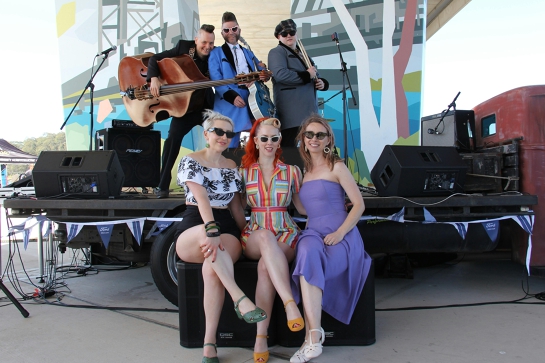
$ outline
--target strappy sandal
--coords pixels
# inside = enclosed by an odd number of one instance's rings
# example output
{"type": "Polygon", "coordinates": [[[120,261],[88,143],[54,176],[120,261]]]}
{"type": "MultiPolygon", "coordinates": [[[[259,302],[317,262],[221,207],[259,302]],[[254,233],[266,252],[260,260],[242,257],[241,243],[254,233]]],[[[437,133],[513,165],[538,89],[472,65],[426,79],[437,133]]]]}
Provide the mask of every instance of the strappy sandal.
{"type": "Polygon", "coordinates": [[[309,360],[317,357],[322,354],[323,349],[322,345],[325,340],[325,333],[322,327],[319,329],[310,329],[309,332],[309,344],[304,347],[303,352],[304,356],[309,360]],[[315,343],[312,342],[312,333],[313,331],[317,331],[321,333],[321,337],[319,341],[315,343]]]}
{"type": "MultiPolygon", "coordinates": [[[[213,358],[203,356],[202,361],[202,363],[219,363],[219,361],[218,357],[211,357],[213,358]]],[[[204,346],[202,347],[209,346],[213,346],[215,349],[217,354],[217,345],[213,343],[206,343],[202,345],[204,346]]]]}
{"type": "Polygon", "coordinates": [[[290,363],[305,363],[309,361],[303,352],[306,347],[306,345],[307,341],[305,339],[305,345],[294,353],[294,354],[290,359],[290,363]]]}
{"type": "MultiPolygon", "coordinates": [[[[253,353],[253,355],[254,363],[267,363],[269,358],[269,351],[267,350],[266,352],[258,353],[253,353]]],[[[256,338],[261,338],[268,339],[268,336],[266,335],[258,335],[260,334],[256,335],[256,338]]]]}
{"type": "MultiPolygon", "coordinates": [[[[295,332],[302,330],[304,327],[304,321],[303,317],[299,317],[299,318],[288,320],[287,324],[290,331],[295,332]]],[[[295,305],[295,301],[292,299],[290,299],[284,303],[284,308],[286,311],[286,307],[289,303],[293,302],[295,305]]]]}
{"type": "Polygon", "coordinates": [[[260,308],[256,306],[257,307],[253,310],[248,312],[243,315],[241,313],[239,307],[240,302],[248,296],[244,295],[238,300],[238,301],[234,303],[234,308],[236,312],[239,319],[243,320],[248,323],[256,323],[264,320],[267,319],[267,315],[265,311],[260,308]]]}

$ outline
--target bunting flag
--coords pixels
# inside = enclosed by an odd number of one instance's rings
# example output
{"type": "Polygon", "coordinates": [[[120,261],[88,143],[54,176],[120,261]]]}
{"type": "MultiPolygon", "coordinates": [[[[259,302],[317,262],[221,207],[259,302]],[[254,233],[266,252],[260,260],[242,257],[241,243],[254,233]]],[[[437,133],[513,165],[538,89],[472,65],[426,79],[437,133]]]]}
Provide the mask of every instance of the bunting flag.
{"type": "Polygon", "coordinates": [[[404,223],[404,215],[405,207],[403,207],[400,211],[386,218],[388,220],[404,223]]]}
{"type": "Polygon", "coordinates": [[[152,227],[152,231],[154,228],[155,230],[152,234],[151,232],[151,236],[155,236],[159,235],[162,231],[169,227],[173,222],[171,221],[156,221],[155,225],[152,227]]]}
{"type": "MultiPolygon", "coordinates": [[[[85,225],[92,225],[96,226],[99,233],[106,248],[108,247],[114,225],[124,223],[127,225],[138,244],[141,244],[144,222],[147,220],[155,221],[153,232],[148,236],[156,236],[169,227],[175,222],[181,221],[182,218],[146,217],[142,218],[103,222],[91,222],[81,223],[65,222],[67,231],[67,239],[69,243],[82,230],[85,225]]],[[[425,221],[422,223],[440,223],[449,224],[456,228],[462,239],[466,238],[469,223],[481,223],[492,241],[494,241],[498,238],[499,228],[499,220],[512,219],[518,223],[528,234],[528,246],[526,260],[526,266],[530,276],[530,264],[532,249],[532,241],[531,239],[535,215],[513,216],[505,216],[493,219],[478,220],[466,222],[437,222],[435,218],[426,208],[423,208],[425,221]]],[[[28,217],[24,222],[18,225],[10,227],[8,231],[8,238],[18,233],[23,233],[24,248],[27,249],[31,229],[38,224],[48,223],[47,228],[42,232],[45,237],[49,236],[53,227],[53,223],[44,216],[28,217]]],[[[403,223],[413,221],[405,221],[404,217],[405,211],[405,206],[400,211],[387,217],[367,216],[362,216],[359,220],[388,220],[403,223]]],[[[303,222],[307,219],[298,218],[297,221],[303,222]]],[[[529,213],[534,213],[530,209],[529,213]]]]}
{"type": "Polygon", "coordinates": [[[499,233],[499,220],[490,220],[492,221],[483,222],[481,223],[483,227],[487,233],[491,241],[495,242],[497,240],[499,233]]]}
{"type": "Polygon", "coordinates": [[[101,225],[97,225],[97,230],[103,242],[106,249],[108,248],[109,243],[114,226],[114,224],[103,224],[101,225]]]}
{"type": "Polygon", "coordinates": [[[435,223],[437,222],[435,218],[436,217],[433,217],[431,213],[424,207],[423,206],[424,218],[425,219],[424,223],[435,223]]]}
{"type": "Polygon", "coordinates": [[[124,221],[127,225],[130,230],[138,244],[139,246],[141,242],[143,229],[146,218],[138,218],[140,219],[136,219],[125,221],[124,221]]]}
{"type": "Polygon", "coordinates": [[[530,267],[532,248],[532,233],[534,222],[535,215],[528,216],[520,216],[512,217],[512,219],[516,221],[528,234],[528,245],[526,259],[526,265],[528,276],[530,276],[530,267]]]}
{"type": "Polygon", "coordinates": [[[446,224],[449,224],[453,226],[457,230],[461,237],[461,238],[465,240],[467,232],[469,222],[446,222],[446,224]]]}
{"type": "Polygon", "coordinates": [[[65,222],[67,231],[67,243],[69,243],[72,239],[78,235],[82,228],[83,228],[84,224],[80,223],[75,223],[65,222]]]}

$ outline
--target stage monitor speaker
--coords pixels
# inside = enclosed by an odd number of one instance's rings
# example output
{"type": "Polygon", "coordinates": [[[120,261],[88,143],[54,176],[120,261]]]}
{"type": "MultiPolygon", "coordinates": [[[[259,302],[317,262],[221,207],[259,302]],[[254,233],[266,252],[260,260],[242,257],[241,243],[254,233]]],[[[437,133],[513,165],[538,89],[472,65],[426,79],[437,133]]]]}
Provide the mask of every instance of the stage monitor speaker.
{"type": "Polygon", "coordinates": [[[159,184],[160,178],[160,132],[142,128],[133,129],[131,128],[110,128],[97,131],[95,148],[98,150],[112,150],[116,151],[124,173],[125,177],[124,187],[155,187],[159,184]]]}
{"type": "Polygon", "coordinates": [[[119,197],[124,179],[124,175],[119,160],[115,151],[41,151],[32,174],[36,197],[53,197],[60,198],[64,197],[81,198],[106,198],[119,197]]]}
{"type": "Polygon", "coordinates": [[[421,120],[421,146],[450,146],[455,147],[462,152],[470,152],[474,150],[475,115],[473,110],[457,110],[448,112],[441,122],[442,114],[438,114],[424,117],[421,120]]]}
{"type": "Polygon", "coordinates": [[[419,146],[408,146],[386,145],[382,153],[371,172],[371,177],[379,196],[402,196],[406,197],[447,195],[457,192],[462,192],[468,167],[459,154],[455,147],[419,146]]]}

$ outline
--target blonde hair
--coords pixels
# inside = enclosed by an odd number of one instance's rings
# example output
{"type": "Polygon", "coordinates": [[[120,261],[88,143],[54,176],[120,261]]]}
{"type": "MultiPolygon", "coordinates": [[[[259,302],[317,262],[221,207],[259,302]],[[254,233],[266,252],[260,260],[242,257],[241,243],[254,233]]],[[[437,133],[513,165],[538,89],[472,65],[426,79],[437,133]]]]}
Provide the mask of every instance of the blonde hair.
{"type": "Polygon", "coordinates": [[[203,121],[202,125],[205,131],[211,128],[216,120],[229,122],[234,131],[234,123],[231,118],[228,117],[215,111],[208,109],[206,109],[203,113],[203,121]]]}

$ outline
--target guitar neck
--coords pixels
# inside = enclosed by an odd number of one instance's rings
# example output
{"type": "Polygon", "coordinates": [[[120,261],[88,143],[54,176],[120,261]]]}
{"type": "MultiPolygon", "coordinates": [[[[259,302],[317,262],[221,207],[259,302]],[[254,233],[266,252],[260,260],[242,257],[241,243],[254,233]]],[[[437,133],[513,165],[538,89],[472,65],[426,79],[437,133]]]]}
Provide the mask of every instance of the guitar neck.
{"type": "Polygon", "coordinates": [[[160,87],[160,96],[168,95],[177,93],[191,91],[208,88],[221,85],[233,84],[238,82],[237,78],[232,78],[230,79],[221,80],[213,81],[203,81],[190,83],[180,84],[165,85],[160,87]]]}

